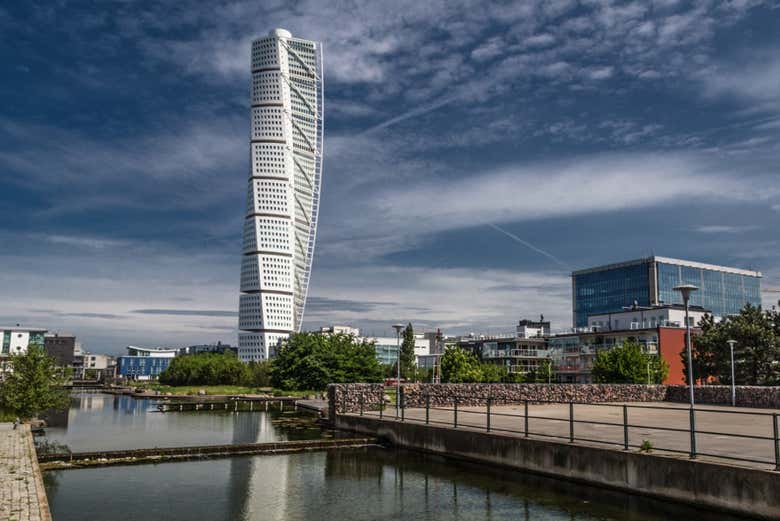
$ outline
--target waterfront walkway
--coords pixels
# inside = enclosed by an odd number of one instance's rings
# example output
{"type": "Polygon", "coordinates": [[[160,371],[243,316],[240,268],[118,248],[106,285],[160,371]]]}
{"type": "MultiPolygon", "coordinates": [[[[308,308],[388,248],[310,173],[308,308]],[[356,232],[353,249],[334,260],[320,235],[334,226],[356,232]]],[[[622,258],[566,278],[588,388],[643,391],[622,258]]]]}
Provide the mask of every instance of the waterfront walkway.
{"type": "Polygon", "coordinates": [[[31,435],[29,425],[21,425],[15,430],[12,423],[0,423],[0,520],[17,521],[51,521],[51,517],[31,435]]]}
{"type": "MultiPolygon", "coordinates": [[[[773,415],[778,410],[702,405],[696,409],[696,437],[697,459],[770,470],[775,470],[776,464],[773,415]]],[[[568,442],[573,434],[575,444],[623,449],[625,439],[622,404],[575,404],[573,408],[573,426],[569,421],[570,415],[569,404],[528,404],[528,429],[531,438],[563,441],[568,442]]],[[[630,448],[634,451],[646,441],[655,453],[687,458],[691,448],[689,408],[682,404],[663,402],[650,403],[630,403],[627,410],[628,424],[627,435],[630,448]]],[[[525,417],[524,404],[491,407],[490,430],[497,434],[525,437],[525,417]]],[[[486,406],[460,406],[457,413],[457,429],[487,431],[486,406]]],[[[456,414],[452,406],[429,409],[428,420],[431,425],[453,427],[456,414]]],[[[426,408],[407,408],[404,412],[405,422],[426,423],[426,408]]],[[[385,420],[394,420],[396,409],[388,407],[383,414],[385,420]]],[[[378,416],[378,411],[365,411],[365,415],[378,416]]]]}

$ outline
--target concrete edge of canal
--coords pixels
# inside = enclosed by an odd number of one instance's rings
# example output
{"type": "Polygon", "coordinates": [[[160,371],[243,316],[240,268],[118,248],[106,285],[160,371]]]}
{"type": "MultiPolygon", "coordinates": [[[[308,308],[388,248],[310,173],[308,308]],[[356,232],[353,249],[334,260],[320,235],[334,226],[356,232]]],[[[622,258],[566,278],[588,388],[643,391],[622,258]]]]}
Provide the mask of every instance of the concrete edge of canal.
{"type": "Polygon", "coordinates": [[[775,472],[672,457],[528,438],[412,423],[405,423],[351,415],[337,415],[334,421],[335,428],[376,436],[394,446],[474,462],[534,473],[687,504],[759,519],[780,519],[780,474],[775,472]]]}
{"type": "Polygon", "coordinates": [[[53,521],[48,503],[48,500],[43,480],[42,470],[37,460],[37,452],[35,447],[33,435],[29,425],[24,425],[27,431],[26,435],[33,472],[35,483],[35,487],[40,513],[41,521],[53,521]]]}
{"type": "Polygon", "coordinates": [[[377,439],[373,437],[363,437],[359,438],[346,438],[288,441],[245,444],[230,444],[180,447],[132,449],[75,453],[45,454],[38,456],[38,461],[44,470],[61,470],[100,466],[129,465],[227,457],[238,456],[272,454],[283,454],[349,448],[359,448],[377,445],[377,439]]]}
{"type": "Polygon", "coordinates": [[[52,521],[52,517],[50,512],[41,469],[38,464],[36,456],[36,451],[30,426],[23,423],[14,429],[12,423],[0,423],[0,519],[15,519],[29,521],[52,521]]]}

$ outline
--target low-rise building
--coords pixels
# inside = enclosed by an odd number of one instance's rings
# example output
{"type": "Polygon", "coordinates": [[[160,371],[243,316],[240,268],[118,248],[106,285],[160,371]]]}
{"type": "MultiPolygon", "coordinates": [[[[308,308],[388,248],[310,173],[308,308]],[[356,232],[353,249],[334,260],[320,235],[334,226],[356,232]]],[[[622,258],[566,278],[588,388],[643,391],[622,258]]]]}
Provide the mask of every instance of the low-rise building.
{"type": "Polygon", "coordinates": [[[219,341],[214,344],[203,344],[184,347],[178,349],[178,355],[189,355],[205,353],[212,353],[223,354],[226,352],[232,352],[238,356],[238,347],[232,346],[229,344],[223,344],[219,341]]]}
{"type": "Polygon", "coordinates": [[[150,380],[157,379],[162,372],[169,366],[170,362],[178,353],[178,349],[174,348],[144,348],[133,346],[127,346],[128,354],[117,358],[117,373],[119,377],[131,380],[150,380]]]}
{"type": "Polygon", "coordinates": [[[12,370],[10,360],[13,355],[22,355],[26,353],[30,345],[35,345],[44,346],[44,336],[47,330],[42,328],[34,328],[22,326],[18,324],[15,326],[0,326],[0,368],[0,379],[7,372],[12,370]]]}
{"type": "MultiPolygon", "coordinates": [[[[680,304],[668,304],[652,306],[641,306],[635,304],[618,311],[589,315],[587,319],[587,327],[600,331],[654,328],[658,326],[671,327],[685,327],[685,306],[680,304]]],[[[689,322],[692,328],[698,325],[703,317],[711,311],[699,306],[689,306],[689,322]]]]}
{"type": "Polygon", "coordinates": [[[51,333],[53,334],[46,334],[44,338],[44,347],[48,356],[52,358],[59,367],[70,367],[74,366],[76,350],[76,336],[69,334],[51,333]]]}

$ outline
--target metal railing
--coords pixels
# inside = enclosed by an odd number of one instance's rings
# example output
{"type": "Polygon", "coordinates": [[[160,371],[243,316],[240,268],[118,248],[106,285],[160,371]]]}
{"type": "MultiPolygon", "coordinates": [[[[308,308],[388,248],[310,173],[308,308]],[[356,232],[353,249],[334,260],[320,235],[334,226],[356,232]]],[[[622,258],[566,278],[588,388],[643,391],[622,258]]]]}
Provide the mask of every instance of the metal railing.
{"type": "Polygon", "coordinates": [[[431,395],[425,395],[424,406],[408,408],[416,414],[408,418],[405,396],[402,389],[398,410],[393,403],[390,416],[385,410],[387,406],[383,397],[378,401],[374,400],[374,406],[367,408],[364,395],[359,397],[359,416],[377,411],[380,419],[388,418],[403,421],[419,422],[456,428],[467,428],[521,435],[527,437],[534,436],[566,440],[570,443],[583,442],[616,446],[626,450],[634,449],[659,451],[687,455],[691,460],[701,456],[758,464],[773,465],[775,471],[780,471],[780,414],[756,411],[734,410],[617,403],[592,403],[548,400],[497,401],[492,398],[484,398],[484,410],[464,409],[463,401],[470,407],[482,407],[475,404],[475,397],[469,397],[464,400],[455,397],[451,407],[431,406],[431,395]],[[770,443],[774,453],[774,459],[762,459],[728,454],[699,451],[696,444],[701,436],[713,436],[738,440],[758,440],[770,443]],[[753,434],[696,429],[696,419],[708,414],[719,415],[738,415],[746,419],[751,417],[766,419],[773,435],[753,434]],[[679,447],[647,445],[644,439],[642,444],[630,443],[631,431],[642,430],[646,436],[648,431],[656,431],[686,434],[688,439],[684,450],[679,447]],[[686,427],[675,427],[667,425],[648,425],[640,419],[629,421],[630,411],[654,411],[687,413],[686,427]],[[614,408],[619,410],[620,422],[582,419],[575,416],[576,406],[584,407],[614,408]],[[622,428],[621,440],[589,438],[578,434],[577,425],[588,425],[611,428],[622,428]],[[529,413],[529,405],[568,405],[568,414],[566,418],[529,413]],[[563,434],[531,430],[531,419],[535,422],[550,422],[567,423],[568,431],[563,434]],[[504,406],[522,406],[522,414],[494,410],[496,404],[504,406]],[[451,420],[434,419],[431,415],[432,410],[451,413],[451,420]],[[499,426],[494,422],[498,418],[511,418],[515,428],[504,425],[499,426]],[[476,424],[463,422],[464,414],[484,419],[476,424]],[[425,416],[418,415],[423,410],[425,416]]]}

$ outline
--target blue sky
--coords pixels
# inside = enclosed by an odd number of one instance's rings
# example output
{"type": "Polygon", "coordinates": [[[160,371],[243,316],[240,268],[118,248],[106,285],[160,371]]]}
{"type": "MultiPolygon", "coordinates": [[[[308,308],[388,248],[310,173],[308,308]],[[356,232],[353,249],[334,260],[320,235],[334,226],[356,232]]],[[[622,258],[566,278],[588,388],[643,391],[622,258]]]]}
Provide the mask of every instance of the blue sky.
{"type": "Polygon", "coordinates": [[[279,25],[297,36],[324,41],[326,96],[324,177],[318,241],[305,327],[347,322],[375,334],[389,334],[389,325],[398,320],[454,333],[510,331],[518,318],[545,315],[561,328],[571,324],[570,270],[654,254],[762,270],[765,305],[780,299],[780,4],[776,2],[611,2],[607,1],[483,2],[432,1],[361,2],[340,2],[10,2],[0,8],[0,255],[0,322],[30,324],[76,333],[91,351],[119,352],[126,344],[182,344],[235,339],[242,217],[248,168],[249,42],[279,25]]]}

